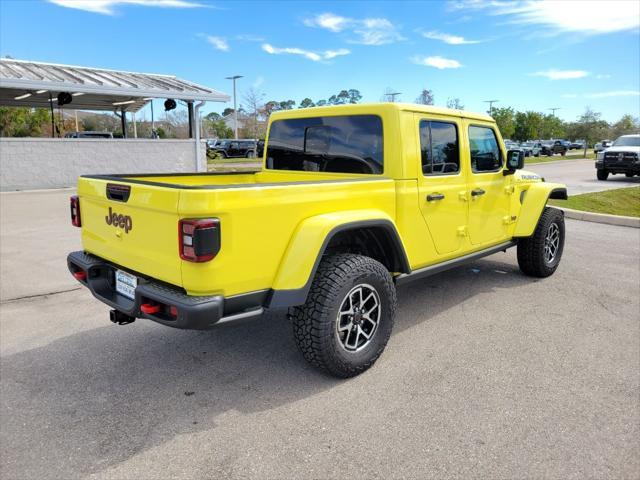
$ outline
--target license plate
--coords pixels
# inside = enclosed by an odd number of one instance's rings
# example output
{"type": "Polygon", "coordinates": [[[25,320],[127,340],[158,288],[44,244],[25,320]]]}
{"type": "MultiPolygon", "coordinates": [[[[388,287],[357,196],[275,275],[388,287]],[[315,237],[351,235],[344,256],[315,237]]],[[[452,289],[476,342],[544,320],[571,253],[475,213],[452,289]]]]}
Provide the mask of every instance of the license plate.
{"type": "Polygon", "coordinates": [[[132,300],[136,299],[135,298],[135,290],[137,286],[137,279],[135,276],[131,275],[126,272],[120,270],[116,270],[115,275],[115,281],[116,291],[126,297],[132,300]]]}

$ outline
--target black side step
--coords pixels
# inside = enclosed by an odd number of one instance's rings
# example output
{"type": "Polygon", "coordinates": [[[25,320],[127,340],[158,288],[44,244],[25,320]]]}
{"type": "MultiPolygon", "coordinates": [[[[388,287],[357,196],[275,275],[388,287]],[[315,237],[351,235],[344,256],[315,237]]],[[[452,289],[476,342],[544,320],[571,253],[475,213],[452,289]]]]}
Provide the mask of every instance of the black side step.
{"type": "Polygon", "coordinates": [[[439,273],[464,264],[493,254],[501,251],[505,251],[510,248],[516,245],[517,241],[510,241],[454,259],[439,263],[416,270],[409,274],[402,274],[395,277],[395,281],[397,285],[401,285],[439,273]]]}

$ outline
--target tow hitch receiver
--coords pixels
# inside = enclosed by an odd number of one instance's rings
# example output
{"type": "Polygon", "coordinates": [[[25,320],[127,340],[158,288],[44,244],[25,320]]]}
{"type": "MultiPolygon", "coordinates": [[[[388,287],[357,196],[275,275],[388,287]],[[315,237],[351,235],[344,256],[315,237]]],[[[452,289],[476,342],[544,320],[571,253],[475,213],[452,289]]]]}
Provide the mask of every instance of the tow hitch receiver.
{"type": "Polygon", "coordinates": [[[136,319],[117,310],[110,310],[110,321],[118,325],[126,325],[134,322],[136,319]]]}

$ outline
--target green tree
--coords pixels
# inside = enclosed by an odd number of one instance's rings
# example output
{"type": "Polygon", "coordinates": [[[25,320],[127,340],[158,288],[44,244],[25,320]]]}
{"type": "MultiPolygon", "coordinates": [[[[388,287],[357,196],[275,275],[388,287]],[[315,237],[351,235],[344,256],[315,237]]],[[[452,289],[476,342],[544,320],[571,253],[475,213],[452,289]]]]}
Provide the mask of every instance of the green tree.
{"type": "Polygon", "coordinates": [[[519,141],[523,141],[535,139],[539,139],[543,115],[537,112],[528,111],[526,112],[517,112],[515,115],[515,123],[513,139],[519,141]]]}
{"type": "Polygon", "coordinates": [[[276,111],[281,110],[281,107],[280,102],[271,100],[265,103],[264,108],[265,114],[267,117],[271,115],[272,112],[276,111]]]}
{"type": "Polygon", "coordinates": [[[587,146],[592,144],[601,139],[607,131],[609,127],[606,121],[601,119],[601,113],[593,111],[590,107],[587,106],[584,113],[578,118],[575,127],[574,133],[577,137],[585,140],[584,154],[586,155],[587,146]]]}
{"type": "Polygon", "coordinates": [[[447,108],[462,110],[464,110],[465,107],[461,103],[460,99],[455,97],[453,98],[448,98],[446,104],[447,108]]]}
{"type": "Polygon", "coordinates": [[[561,119],[551,113],[546,115],[542,116],[542,120],[539,133],[541,138],[549,139],[554,138],[562,138],[566,135],[566,130],[564,124],[561,119]]]}
{"type": "Polygon", "coordinates": [[[296,102],[293,100],[285,100],[287,101],[283,101],[279,102],[279,109],[282,110],[289,110],[293,108],[296,102]]]}
{"type": "Polygon", "coordinates": [[[638,119],[634,119],[632,115],[628,114],[622,116],[620,120],[615,123],[611,126],[611,132],[609,136],[612,140],[622,135],[630,134],[635,133],[639,133],[640,127],[640,123],[638,119]]]}
{"type": "Polygon", "coordinates": [[[221,119],[222,117],[219,113],[215,112],[211,112],[204,117],[204,118],[210,121],[217,121],[221,119]]]}
{"type": "Polygon", "coordinates": [[[208,116],[203,119],[204,126],[209,135],[216,138],[232,138],[234,134],[233,130],[225,123],[223,119],[216,119],[218,120],[210,119],[208,116]]]}
{"type": "Polygon", "coordinates": [[[494,118],[503,137],[504,138],[511,139],[515,132],[515,113],[512,107],[503,107],[501,108],[494,108],[492,113],[492,117],[494,118]]]}
{"type": "Polygon", "coordinates": [[[313,101],[309,98],[307,97],[302,100],[299,105],[299,108],[308,108],[315,107],[315,105],[313,101]]]}
{"type": "Polygon", "coordinates": [[[233,113],[235,109],[228,107],[224,109],[222,113],[222,116],[227,116],[233,113]]]}
{"type": "Polygon", "coordinates": [[[50,113],[45,109],[34,109],[26,107],[0,107],[0,136],[7,137],[26,137],[41,136],[43,125],[50,123],[50,113]]]}
{"type": "Polygon", "coordinates": [[[432,90],[427,89],[423,88],[419,96],[416,98],[415,103],[426,105],[434,105],[434,95],[432,90]]]}
{"type": "Polygon", "coordinates": [[[322,99],[323,100],[319,100],[316,104],[316,106],[320,107],[322,106],[326,106],[328,104],[326,100],[322,99]]]}
{"type": "Polygon", "coordinates": [[[347,93],[348,93],[348,103],[353,104],[355,104],[359,102],[362,98],[362,96],[358,89],[349,89],[347,93]]]}

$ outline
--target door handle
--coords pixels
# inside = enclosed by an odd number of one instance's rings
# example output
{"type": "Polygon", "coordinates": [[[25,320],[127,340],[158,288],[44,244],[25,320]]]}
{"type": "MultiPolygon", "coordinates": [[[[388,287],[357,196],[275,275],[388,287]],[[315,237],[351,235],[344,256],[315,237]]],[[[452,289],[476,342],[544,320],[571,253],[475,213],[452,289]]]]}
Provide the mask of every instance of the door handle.
{"type": "Polygon", "coordinates": [[[445,195],[440,193],[435,193],[433,194],[428,194],[426,198],[428,202],[437,201],[441,200],[445,198],[445,195]]]}
{"type": "Polygon", "coordinates": [[[471,195],[474,197],[484,195],[486,192],[482,189],[475,189],[471,191],[471,195]]]}

